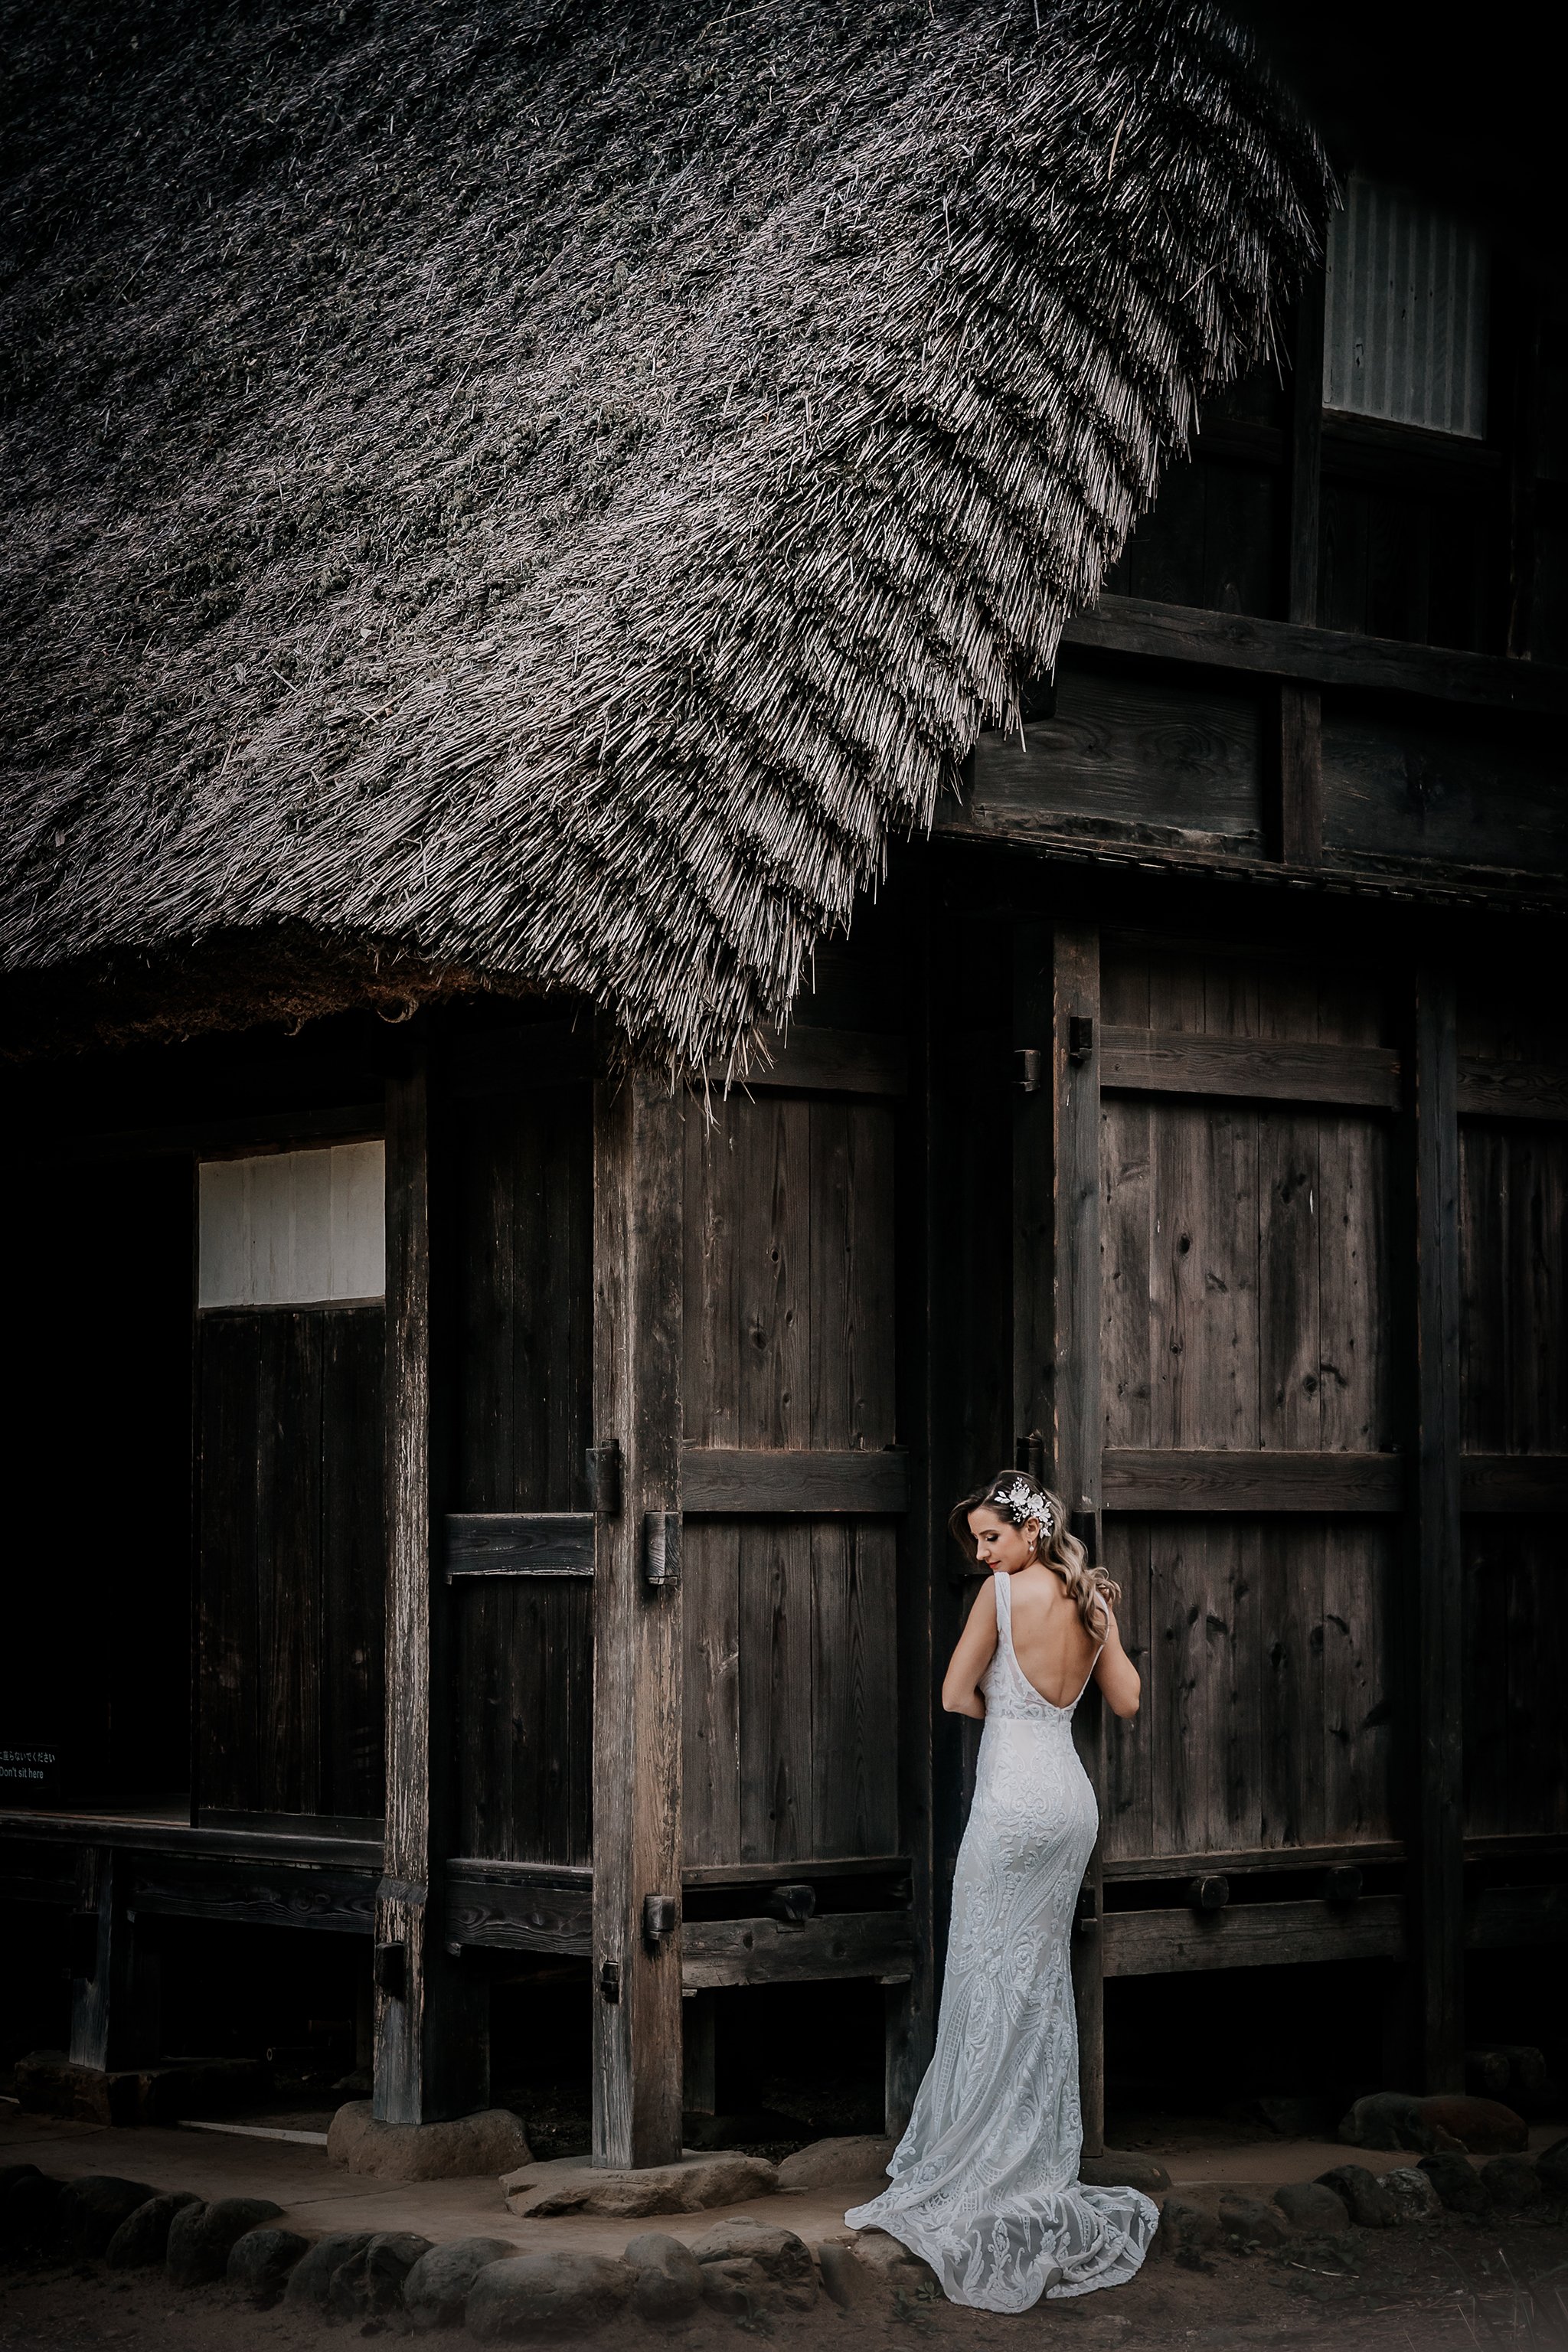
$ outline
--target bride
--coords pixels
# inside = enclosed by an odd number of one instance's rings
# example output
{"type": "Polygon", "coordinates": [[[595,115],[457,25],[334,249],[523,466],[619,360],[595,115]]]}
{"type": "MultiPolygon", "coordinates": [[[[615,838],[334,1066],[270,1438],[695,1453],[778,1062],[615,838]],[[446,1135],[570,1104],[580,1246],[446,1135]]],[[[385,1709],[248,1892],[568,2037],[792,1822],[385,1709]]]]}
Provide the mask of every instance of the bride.
{"type": "Polygon", "coordinates": [[[969,1556],[992,1575],[976,1598],[943,1681],[943,1707],[984,1720],[975,1791],[954,1874],[950,1941],[935,2052],[889,2168],[890,2188],[845,2216],[851,2228],[885,2230],[930,2263],[951,2301],[1006,2313],[1125,2283],[1141,2266],[1158,2222],[1158,2209],[1138,2190],[1080,2184],[1081,2123],[1068,1942],[1080,1883],[1098,1833],[1097,1801],[1072,1744],[1072,1713],[1091,1678],[1116,1716],[1131,1718],[1139,1707],[1140,1678],[1121,1646],[1112,1607],[1121,1594],[1065,1527],[1060,1501],[1018,1475],[1005,1472],[953,1510],[952,1530],[969,1556]]]}

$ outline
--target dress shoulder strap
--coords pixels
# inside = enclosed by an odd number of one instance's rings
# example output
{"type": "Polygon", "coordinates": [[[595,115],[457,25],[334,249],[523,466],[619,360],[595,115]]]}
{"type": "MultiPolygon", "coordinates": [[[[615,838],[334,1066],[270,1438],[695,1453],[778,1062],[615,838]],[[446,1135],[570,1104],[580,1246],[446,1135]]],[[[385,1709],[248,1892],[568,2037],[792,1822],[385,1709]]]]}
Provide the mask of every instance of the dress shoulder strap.
{"type": "Polygon", "coordinates": [[[1005,1571],[996,1570],[993,1572],[993,1589],[996,1619],[999,1629],[1006,1628],[1010,1642],[1011,1594],[1011,1579],[1005,1571]]]}

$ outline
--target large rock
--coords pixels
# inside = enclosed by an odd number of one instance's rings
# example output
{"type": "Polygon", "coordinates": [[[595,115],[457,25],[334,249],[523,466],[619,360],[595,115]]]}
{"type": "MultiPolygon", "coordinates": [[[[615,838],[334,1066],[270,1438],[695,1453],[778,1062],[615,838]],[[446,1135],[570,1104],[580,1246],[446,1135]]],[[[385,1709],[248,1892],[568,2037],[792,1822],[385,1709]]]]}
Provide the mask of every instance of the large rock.
{"type": "Polygon", "coordinates": [[[1218,2205],[1218,2219],[1224,2240],[1233,2252],[1246,2253],[1283,2243],[1289,2235],[1280,2212],[1260,2196],[1235,2190],[1221,2196],[1218,2205]]]}
{"type": "Polygon", "coordinates": [[[374,2234],[365,2246],[345,2259],[333,2272],[328,2284],[325,2306],[330,2317],[342,2321],[381,2317],[403,2307],[403,2291],[408,2273],[424,2255],[432,2251],[432,2241],[416,2233],[390,2232],[374,2234]]]}
{"type": "Polygon", "coordinates": [[[634,2237],[626,2246],[623,2258],[633,2270],[632,2307],[643,2319],[656,2323],[674,2323],[690,2316],[703,2301],[703,2269],[688,2245],[668,2233],[649,2232],[634,2237]]]}
{"type": "Polygon", "coordinates": [[[273,2227],[254,2229],[237,2239],[230,2250],[226,2269],[226,2281],[259,2307],[268,2308],[280,2297],[290,2275],[310,2249],[310,2241],[300,2232],[273,2227]]]}
{"type": "Polygon", "coordinates": [[[783,2297],[760,2263],[742,2255],[712,2262],[701,2266],[704,2302],[716,2314],[742,2322],[765,2324],[764,2315],[781,2305],[783,2297]]]}
{"type": "Polygon", "coordinates": [[[635,2273],[624,2261],[588,2252],[556,2252],[509,2257],[480,2269],[466,2302],[467,2331],[482,2342],[584,2336],[608,2325],[630,2300],[635,2273]]]}
{"type": "Polygon", "coordinates": [[[1489,2210],[1489,2199],[1479,2174],[1461,2153],[1443,2151],[1423,2158],[1418,2168],[1428,2177],[1444,2209],[1477,2216],[1489,2210]]]}
{"type": "Polygon", "coordinates": [[[689,2158],[678,2164],[629,2170],[600,2169],[574,2162],[525,2168],[503,2179],[502,2185],[510,2210],[517,2215],[547,2218],[574,2213],[629,2218],[696,2211],[744,2202],[778,2189],[778,2168],[763,2159],[730,2153],[689,2158]]]}
{"type": "Polygon", "coordinates": [[[1431,2153],[1443,2143],[1435,2136],[1433,2126],[1421,2116],[1422,2102],[1411,2094],[1382,2093],[1358,2098],[1338,2125],[1338,2138],[1345,2144],[1374,2150],[1431,2153]]]}
{"type": "Polygon", "coordinates": [[[883,2286],[910,2295],[929,2288],[940,2292],[940,2282],[933,2268],[890,2233],[874,2228],[858,2231],[853,2245],[854,2259],[883,2286]]]}
{"type": "Polygon", "coordinates": [[[57,2193],[53,2233],[54,2243],[62,2255],[78,2259],[102,2254],[121,2224],[159,2193],[153,2186],[115,2176],[88,2176],[67,2182],[57,2193]]]}
{"type": "Polygon", "coordinates": [[[738,2263],[754,2263],[771,2291],[770,2299],[787,2308],[808,2309],[816,2303],[817,2288],[816,2266],[809,2245],[794,2231],[760,2223],[748,2216],[718,2222],[691,2243],[690,2252],[705,2272],[716,2265],[724,2268],[738,2263]]]}
{"type": "Polygon", "coordinates": [[[17,2256],[41,2252],[48,2243],[54,2225],[56,2209],[62,2184],[39,2171],[29,2169],[15,2179],[0,2200],[0,2253],[17,2256]]]}
{"type": "Polygon", "coordinates": [[[1493,2158],[1480,2168],[1479,2179],[1493,2210],[1506,2214],[1529,2211],[1542,2202],[1542,2187],[1537,2165],[1526,2155],[1510,2154],[1493,2158]]]}
{"type": "Polygon", "coordinates": [[[424,2331],[461,2326],[467,2298],[481,2270],[492,2263],[512,2257],[517,2250],[510,2242],[485,2236],[473,2236],[433,2247],[412,2266],[403,2284],[403,2307],[416,2328],[424,2331]]]}
{"type": "Polygon", "coordinates": [[[372,2232],[333,2232],[315,2242],[290,2273],[285,2292],[285,2304],[291,2307],[325,2309],[332,2276],[341,2266],[369,2245],[372,2232]]]}
{"type": "Polygon", "coordinates": [[[840,2308],[852,2309],[864,2301],[868,2291],[867,2268],[859,2263],[849,2247],[834,2241],[819,2242],[815,2251],[823,2292],[840,2308]]]}
{"type": "Polygon", "coordinates": [[[1450,2094],[1425,2098],[1418,2103],[1421,2118],[1434,2133],[1434,2147],[1458,2146],[1472,2155],[1493,2155],[1524,2150],[1529,2140],[1525,2120],[1510,2108],[1494,2100],[1450,2094]]]}
{"type": "Polygon", "coordinates": [[[1164,2193],[1172,2186],[1167,2170],[1152,2158],[1128,2152],[1108,2151],[1100,2157],[1080,2159],[1079,2179],[1083,2185],[1102,2189],[1131,2188],[1150,2195],[1164,2193]]]}
{"type": "Polygon", "coordinates": [[[109,2242],[104,2255],[110,2267],[123,2268],[149,2267],[164,2263],[170,2229],[175,2215],[186,2207],[202,2202],[190,2191],[156,2194],[143,2202],[121,2223],[109,2242]]]}
{"type": "Polygon", "coordinates": [[[1217,2204],[1182,2194],[1173,2194],[1165,2199],[1152,2251],[1169,2254],[1186,2267],[1201,2267],[1205,2252],[1220,2245],[1222,2233],[1217,2204]]]}
{"type": "Polygon", "coordinates": [[[242,2236],[280,2218],[282,2208],[265,2199],[230,2198],[208,2204],[185,2206],[172,2218],[164,2264],[172,2284],[187,2289],[224,2275],[233,2246],[242,2236]]]}
{"type": "Polygon", "coordinates": [[[24,2181],[44,2179],[40,2168],[28,2162],[0,2167],[0,2200],[4,2200],[13,2188],[24,2181]]]}
{"type": "Polygon", "coordinates": [[[1362,2227],[1379,2228],[1394,2226],[1400,2219],[1398,2206],[1378,2178],[1364,2167],[1347,2163],[1333,2168],[1319,2179],[1319,2183],[1343,2200],[1352,2222],[1362,2227]]]}
{"type": "Polygon", "coordinates": [[[858,2184],[884,2175],[897,2142],[890,2137],[861,2135],[818,2139],[781,2160],[777,2168],[777,2185],[781,2190],[807,2190],[858,2184]]]}
{"type": "Polygon", "coordinates": [[[1289,2223],[1295,2229],[1315,2235],[1338,2235],[1349,2226],[1350,2217],[1347,2202],[1334,2190],[1317,2181],[1288,2183],[1275,2190],[1273,2200],[1289,2223]]]}
{"type": "Polygon", "coordinates": [[[1536,2168],[1543,2190],[1552,2198],[1560,2199],[1568,2195],[1568,2137],[1563,2137],[1539,2153],[1535,2158],[1536,2168]]]}
{"type": "Polygon", "coordinates": [[[1417,2167],[1395,2168],[1381,2176],[1383,2187],[1394,2200],[1401,2221],[1434,2219],[1442,2212],[1441,2203],[1429,2175],[1417,2167]]]}
{"type": "Polygon", "coordinates": [[[531,2161],[521,2122],[508,2109],[490,2109],[448,2122],[400,2126],[375,2120],[370,2100],[358,2100],[337,2109],[329,2127],[327,2158],[355,2174],[400,2182],[501,2174],[531,2161]]]}

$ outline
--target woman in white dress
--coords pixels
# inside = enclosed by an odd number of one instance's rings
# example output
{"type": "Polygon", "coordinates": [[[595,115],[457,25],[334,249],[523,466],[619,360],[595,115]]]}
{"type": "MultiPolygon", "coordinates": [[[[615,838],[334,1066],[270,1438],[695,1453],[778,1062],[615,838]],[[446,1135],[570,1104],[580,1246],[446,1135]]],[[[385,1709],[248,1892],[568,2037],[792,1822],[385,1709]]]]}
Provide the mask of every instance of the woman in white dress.
{"type": "Polygon", "coordinates": [[[1068,1943],[1080,1883],[1099,1831],[1096,1799],[1071,1740],[1072,1713],[1091,1678],[1116,1716],[1131,1718],[1139,1707],[1140,1678],[1121,1646],[1113,1611],[1121,1593],[1067,1529],[1059,1500],[1017,1474],[1003,1473],[953,1511],[952,1532],[990,1579],[978,1593],[943,1682],[943,1707],[984,1720],[973,1804],[956,1865],[947,1963],[935,2052],[889,2168],[890,2188],[845,2217],[851,2227],[883,2229],[932,2265],[950,2301],[1006,2313],[1125,2283],[1142,2264],[1158,2222],[1158,2209],[1138,2190],[1080,2184],[1081,2120],[1068,1943]]]}

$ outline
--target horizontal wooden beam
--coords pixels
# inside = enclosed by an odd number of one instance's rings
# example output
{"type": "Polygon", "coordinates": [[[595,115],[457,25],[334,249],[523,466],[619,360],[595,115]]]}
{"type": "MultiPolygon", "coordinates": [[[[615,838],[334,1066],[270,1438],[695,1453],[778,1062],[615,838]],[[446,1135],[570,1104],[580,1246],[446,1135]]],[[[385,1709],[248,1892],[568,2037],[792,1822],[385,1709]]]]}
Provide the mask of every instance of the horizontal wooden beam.
{"type": "Polygon", "coordinates": [[[1557,1122],[1568,1119],[1568,1065],[1537,1065],[1461,1057],[1458,1064],[1458,1105],[1460,1117],[1503,1118],[1557,1122]]]}
{"type": "Polygon", "coordinates": [[[1103,1918],[1104,1970],[1111,1978],[1352,1958],[1401,1957],[1405,1945],[1405,1907],[1402,1896],[1382,1895],[1342,1905],[1314,1900],[1233,1904],[1211,1913],[1182,1908],[1107,1913],[1103,1918]]]}
{"type": "Polygon", "coordinates": [[[1266,1099],[1397,1110],[1404,1100],[1400,1055],[1392,1048],[1290,1040],[1156,1032],[1114,1024],[1102,1031],[1100,1056],[1100,1091],[1154,1092],[1266,1099]]]}
{"type": "Polygon", "coordinates": [[[1131,1857],[1104,1862],[1103,1874],[1107,1884],[1185,1879],[1206,1873],[1236,1877],[1259,1873],[1306,1872],[1349,1864],[1362,1867],[1402,1861],[1405,1849],[1401,1841],[1343,1841],[1316,1845],[1272,1848],[1245,1848],[1218,1852],[1131,1857]]]}
{"type": "Polygon", "coordinates": [[[909,1915],[898,1911],[831,1915],[795,1924],[766,1917],[728,1921],[688,1922],[681,1931],[683,1991],[689,1993],[727,1986],[870,1978],[885,1982],[907,1982],[912,1967],[912,1928],[909,1915]]]}
{"type": "Polygon", "coordinates": [[[1394,1513],[1405,1507],[1405,1460],[1397,1454],[1287,1451],[1146,1449],[1114,1447],[1106,1449],[1102,1458],[1102,1500],[1106,1510],[1149,1512],[1301,1513],[1394,1513]]]}
{"type": "Polygon", "coordinates": [[[857,1877],[908,1875],[912,1866],[908,1856],[876,1855],[805,1859],[767,1863],[721,1863],[687,1866],[681,1874],[684,1887],[706,1889],[768,1885],[857,1877]]]}
{"type": "Polygon", "coordinates": [[[181,1864],[130,1863],[126,1903],[132,1914],[195,1918],[237,1925],[292,1927],[372,1936],[379,1873],[346,1874],[276,1865],[270,1869],[222,1862],[215,1858],[181,1864]]]}
{"type": "Polygon", "coordinates": [[[845,1092],[866,1095],[903,1095],[908,1089],[908,1047],[904,1038],[882,1034],[795,1025],[784,1039],[767,1032],[745,1072],[715,1064],[709,1066],[709,1080],[748,1092],[774,1089],[845,1092]]]}
{"type": "Polygon", "coordinates": [[[592,1952],[592,1872],[569,1874],[529,1868],[517,1872],[466,1858],[447,1864],[442,1935],[448,1947],[490,1948],[586,1957],[592,1952]]]}
{"type": "Polygon", "coordinates": [[[908,1456],[901,1449],[773,1450],[686,1446],[681,1456],[682,1500],[685,1512],[720,1516],[737,1515],[892,1514],[906,1511],[909,1500],[908,1456]]]}
{"type": "Polygon", "coordinates": [[[1568,671],[1533,663],[1103,593],[1095,607],[1068,624],[1064,644],[1271,677],[1555,716],[1568,715],[1568,671]]]}
{"type": "Polygon", "coordinates": [[[1561,1883],[1533,1886],[1486,1888],[1465,1905],[1465,1945],[1469,1949],[1502,1949],[1568,1943],[1568,1885],[1561,1883]]]}
{"type": "Polygon", "coordinates": [[[1499,1455],[1467,1454],[1460,1456],[1460,1496],[1462,1510],[1477,1513],[1548,1513],[1568,1510],[1568,1454],[1531,1455],[1499,1455]]]}
{"type": "Polygon", "coordinates": [[[489,1578],[528,1576],[593,1576],[595,1560],[595,1520],[592,1513],[471,1514],[449,1515],[445,1521],[445,1573],[447,1583],[489,1578]]]}
{"type": "Polygon", "coordinates": [[[314,1829],[311,1817],[300,1816],[300,1828],[288,1834],[270,1829],[247,1830],[234,1824],[191,1826],[189,1822],[131,1814],[84,1811],[0,1811],[0,1851],[12,1841],[87,1844],[123,1851],[201,1856],[250,1863],[288,1862],[316,1869],[361,1869],[381,1874],[384,1848],[379,1836],[360,1836],[314,1829]]]}

